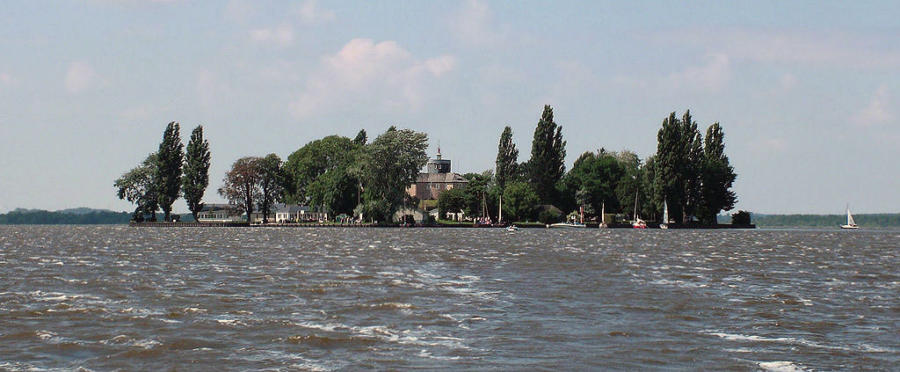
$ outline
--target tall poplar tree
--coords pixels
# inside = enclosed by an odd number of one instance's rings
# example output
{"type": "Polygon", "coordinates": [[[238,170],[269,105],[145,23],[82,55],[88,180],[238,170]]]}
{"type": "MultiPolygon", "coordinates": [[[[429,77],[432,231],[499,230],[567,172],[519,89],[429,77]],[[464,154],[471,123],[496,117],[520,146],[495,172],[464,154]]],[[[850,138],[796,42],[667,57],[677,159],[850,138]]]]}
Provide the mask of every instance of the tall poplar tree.
{"type": "Polygon", "coordinates": [[[734,205],[737,200],[736,194],[731,189],[733,183],[737,177],[724,152],[724,134],[718,121],[707,129],[702,156],[702,174],[701,201],[698,215],[704,224],[715,224],[717,214],[723,210],[727,211],[733,209],[734,205]]]}
{"type": "Polygon", "coordinates": [[[683,153],[684,159],[682,171],[684,175],[684,194],[685,198],[683,202],[683,222],[689,222],[692,216],[697,215],[700,202],[700,194],[703,156],[702,139],[697,123],[693,120],[688,109],[683,116],[681,123],[683,153]]]}
{"type": "Polygon", "coordinates": [[[666,200],[671,216],[682,216],[684,211],[685,193],[685,179],[683,169],[687,158],[684,154],[683,133],[680,122],[674,111],[663,121],[657,136],[658,141],[655,162],[655,192],[658,193],[657,200],[666,200]]]}
{"type": "Polygon", "coordinates": [[[535,129],[528,169],[530,180],[542,203],[552,203],[555,196],[556,184],[566,172],[564,163],[566,142],[562,140],[561,127],[554,122],[552,109],[549,105],[545,105],[542,116],[535,129]]]}
{"type": "Polygon", "coordinates": [[[176,122],[170,122],[167,126],[157,152],[157,160],[158,162],[154,182],[158,191],[158,195],[159,207],[164,211],[164,221],[170,221],[170,216],[172,205],[179,195],[181,186],[182,164],[184,155],[183,152],[183,145],[180,138],[180,125],[176,122]]]}
{"type": "Polygon", "coordinates": [[[514,180],[517,176],[518,156],[519,152],[512,140],[512,132],[511,127],[506,126],[501,134],[498,148],[498,152],[496,160],[496,176],[497,184],[502,192],[506,184],[514,180]]]}
{"type": "Polygon", "coordinates": [[[184,173],[182,179],[183,196],[196,222],[198,214],[202,209],[204,205],[202,199],[209,182],[210,153],[208,141],[204,139],[202,126],[197,126],[192,132],[190,140],[186,148],[184,167],[184,173]]]}

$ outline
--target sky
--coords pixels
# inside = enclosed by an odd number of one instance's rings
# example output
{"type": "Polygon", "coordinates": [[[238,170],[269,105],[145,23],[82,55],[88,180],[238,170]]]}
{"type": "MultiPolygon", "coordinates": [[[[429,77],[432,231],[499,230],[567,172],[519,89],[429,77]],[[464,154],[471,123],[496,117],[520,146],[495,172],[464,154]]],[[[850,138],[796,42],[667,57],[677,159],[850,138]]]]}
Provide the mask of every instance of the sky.
{"type": "MultiPolygon", "coordinates": [[[[709,1],[299,1],[99,0],[44,2],[11,0],[0,3],[0,213],[21,207],[54,210],[83,206],[124,211],[134,208],[116,197],[113,181],[157,149],[167,122],[179,121],[185,143],[194,127],[202,124],[213,154],[206,202],[222,202],[216,192],[227,169],[237,158],[275,153],[284,158],[310,141],[335,133],[352,138],[362,128],[373,138],[392,125],[428,133],[433,155],[439,145],[457,173],[478,172],[493,168],[501,129],[511,125],[522,162],[529,158],[532,135],[544,105],[551,105],[567,144],[567,168],[584,151],[629,149],[644,158],[656,152],[656,133],[667,114],[689,109],[702,130],[718,121],[725,131],[726,152],[739,177],[733,187],[739,198],[736,208],[761,213],[842,213],[848,203],[855,213],[900,212],[900,21],[900,5],[893,1],[757,1],[735,2],[709,1]]],[[[181,198],[174,205],[176,212],[188,211],[181,198]]]]}

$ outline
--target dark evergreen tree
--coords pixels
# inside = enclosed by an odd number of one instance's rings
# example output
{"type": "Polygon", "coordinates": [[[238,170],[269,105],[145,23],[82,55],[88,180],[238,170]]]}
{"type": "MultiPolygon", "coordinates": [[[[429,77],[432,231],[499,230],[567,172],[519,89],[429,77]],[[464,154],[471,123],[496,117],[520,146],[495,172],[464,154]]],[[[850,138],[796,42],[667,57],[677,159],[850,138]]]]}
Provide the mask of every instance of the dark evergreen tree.
{"type": "Polygon", "coordinates": [[[528,169],[530,180],[542,203],[546,204],[553,203],[556,198],[556,188],[557,184],[565,173],[564,161],[566,152],[565,148],[566,142],[562,140],[561,127],[554,122],[552,109],[549,105],[545,105],[542,116],[535,129],[528,169]]]}
{"type": "Polygon", "coordinates": [[[702,138],[697,123],[692,120],[689,110],[684,113],[681,123],[683,152],[685,160],[682,164],[682,171],[684,175],[684,194],[685,198],[683,202],[683,222],[690,222],[693,216],[697,215],[700,202],[700,195],[703,157],[702,138]]]}
{"type": "Polygon", "coordinates": [[[182,164],[184,155],[183,150],[183,145],[180,138],[180,125],[176,122],[170,122],[165,131],[157,153],[157,157],[158,163],[154,179],[158,192],[159,207],[163,210],[165,221],[169,221],[172,205],[179,195],[181,187],[182,164]]]}
{"type": "Polygon", "coordinates": [[[512,131],[510,127],[506,126],[501,134],[496,161],[496,176],[497,184],[502,192],[506,184],[516,179],[518,174],[517,165],[519,151],[513,142],[512,135],[512,131]]]}
{"type": "Polygon", "coordinates": [[[718,221],[716,217],[721,210],[729,211],[733,208],[737,198],[731,187],[736,178],[733,168],[724,152],[724,134],[719,123],[714,123],[707,130],[702,157],[702,174],[701,201],[698,215],[704,224],[714,224],[718,221]]]}
{"type": "Polygon", "coordinates": [[[367,132],[363,129],[361,129],[353,140],[353,143],[361,146],[366,144],[367,142],[367,132]]]}
{"type": "Polygon", "coordinates": [[[683,216],[684,212],[685,194],[685,185],[684,164],[687,160],[683,139],[683,133],[680,122],[677,118],[674,111],[663,122],[657,136],[658,141],[655,159],[655,185],[656,199],[666,201],[668,205],[670,216],[683,216]]]}
{"type": "Polygon", "coordinates": [[[182,178],[182,186],[184,199],[196,222],[199,213],[203,207],[202,199],[209,182],[210,153],[208,141],[204,139],[202,126],[197,126],[192,132],[190,140],[186,148],[184,167],[184,174],[182,178]]]}

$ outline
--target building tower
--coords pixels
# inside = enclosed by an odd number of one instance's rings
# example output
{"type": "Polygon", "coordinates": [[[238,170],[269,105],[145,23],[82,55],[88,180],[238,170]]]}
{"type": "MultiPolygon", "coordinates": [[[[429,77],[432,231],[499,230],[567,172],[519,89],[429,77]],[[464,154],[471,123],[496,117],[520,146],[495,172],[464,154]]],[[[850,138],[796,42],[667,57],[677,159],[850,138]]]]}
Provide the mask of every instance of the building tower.
{"type": "Polygon", "coordinates": [[[430,159],[427,163],[427,173],[431,174],[450,173],[451,171],[451,161],[447,159],[443,159],[441,154],[440,147],[438,147],[437,153],[435,159],[430,159]]]}

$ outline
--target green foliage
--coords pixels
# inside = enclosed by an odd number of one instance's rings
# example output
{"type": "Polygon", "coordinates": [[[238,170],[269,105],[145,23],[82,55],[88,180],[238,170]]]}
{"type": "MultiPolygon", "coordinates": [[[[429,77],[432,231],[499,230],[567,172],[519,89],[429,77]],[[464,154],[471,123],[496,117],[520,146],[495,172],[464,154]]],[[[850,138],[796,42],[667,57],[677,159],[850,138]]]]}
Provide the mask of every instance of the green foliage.
{"type": "Polygon", "coordinates": [[[229,203],[236,206],[242,211],[246,213],[248,222],[249,222],[254,209],[254,201],[259,199],[262,193],[260,186],[260,181],[261,177],[260,172],[262,159],[258,157],[245,157],[235,161],[223,180],[223,186],[218,189],[218,193],[229,201],[229,203]]]}
{"type": "Polygon", "coordinates": [[[361,129],[353,140],[353,143],[359,146],[361,146],[366,145],[367,141],[367,134],[365,130],[361,129]]]}
{"type": "Polygon", "coordinates": [[[190,140],[186,148],[184,167],[184,174],[182,178],[182,183],[183,195],[194,220],[197,220],[197,215],[203,207],[202,199],[209,182],[210,153],[208,141],[203,138],[203,126],[197,126],[192,132],[190,140]]]}
{"type": "Polygon", "coordinates": [[[510,127],[506,126],[501,135],[498,147],[498,152],[496,160],[496,181],[501,191],[508,182],[518,179],[518,156],[519,152],[512,140],[512,131],[510,127]]]}
{"type": "MultiPolygon", "coordinates": [[[[348,138],[340,136],[333,135],[308,143],[290,155],[284,166],[288,179],[285,191],[285,202],[302,204],[307,203],[314,197],[318,200],[325,200],[330,199],[321,193],[322,189],[318,188],[319,194],[314,195],[310,194],[310,185],[327,172],[335,170],[349,174],[353,174],[348,169],[357,159],[361,146],[348,138]]],[[[346,195],[341,198],[356,199],[356,191],[346,195]]]]}
{"type": "Polygon", "coordinates": [[[608,211],[618,210],[620,203],[616,195],[616,191],[625,173],[623,165],[615,156],[602,149],[596,153],[589,152],[584,153],[575,161],[571,170],[566,176],[564,182],[566,192],[575,196],[575,204],[566,209],[576,209],[580,206],[584,206],[589,215],[599,213],[604,202],[608,211]]]}
{"type": "Polygon", "coordinates": [[[156,221],[156,212],[158,209],[158,196],[157,189],[154,179],[157,173],[156,169],[158,162],[156,153],[151,153],[147,157],[139,166],[127,172],[114,182],[114,185],[117,189],[117,195],[119,199],[126,200],[136,205],[133,215],[135,221],[142,221],[144,214],[151,214],[151,221],[156,221]]]}
{"type": "Polygon", "coordinates": [[[403,204],[407,196],[406,190],[408,186],[415,182],[420,169],[427,163],[427,134],[406,129],[399,130],[392,126],[383,134],[370,143],[361,154],[361,175],[364,191],[363,196],[365,206],[360,210],[367,211],[369,215],[381,221],[390,221],[394,211],[403,204]]]}
{"type": "Polygon", "coordinates": [[[563,216],[562,214],[552,210],[542,210],[538,213],[537,220],[543,224],[551,224],[563,221],[563,216]]]}
{"type": "Polygon", "coordinates": [[[462,176],[469,182],[464,189],[464,196],[465,204],[464,211],[469,216],[481,216],[486,213],[486,215],[492,218],[496,217],[495,212],[497,212],[497,200],[499,196],[499,191],[494,192],[495,185],[493,182],[493,172],[489,170],[480,174],[476,173],[467,173],[462,176]]]}
{"type": "Polygon", "coordinates": [[[5,214],[0,214],[0,225],[20,225],[43,224],[55,225],[62,224],[123,224],[127,223],[132,219],[132,215],[127,212],[118,212],[99,210],[92,210],[86,213],[74,213],[66,211],[26,210],[15,210],[5,214]]]}
{"type": "Polygon", "coordinates": [[[439,218],[446,218],[446,213],[457,213],[464,210],[466,207],[466,202],[467,186],[455,187],[449,190],[443,191],[438,197],[437,201],[439,213],[439,218]]]}
{"type": "Polygon", "coordinates": [[[338,167],[323,174],[316,178],[308,187],[310,197],[308,201],[309,205],[321,208],[334,214],[344,213],[349,215],[352,214],[357,204],[358,186],[359,181],[357,177],[350,173],[350,167],[338,167]]]}
{"type": "Polygon", "coordinates": [[[719,123],[715,123],[708,128],[705,140],[702,162],[701,187],[701,201],[698,215],[704,224],[715,224],[718,213],[723,210],[728,211],[732,209],[737,199],[735,194],[730,188],[737,177],[724,152],[724,135],[719,123]]]}
{"type": "Polygon", "coordinates": [[[540,199],[530,184],[525,182],[516,181],[508,184],[503,192],[503,201],[504,213],[507,217],[506,220],[515,221],[530,219],[534,218],[534,213],[538,204],[540,204],[540,199]]]}
{"type": "Polygon", "coordinates": [[[565,173],[564,161],[566,153],[566,142],[562,140],[561,127],[554,122],[552,109],[549,105],[545,105],[542,116],[535,129],[528,168],[529,178],[542,203],[551,204],[556,201],[556,186],[565,173]]]}
{"type": "Polygon", "coordinates": [[[732,214],[732,224],[737,225],[749,225],[751,222],[751,215],[749,212],[742,210],[732,214]]]}
{"type": "Polygon", "coordinates": [[[183,157],[183,145],[180,138],[180,125],[176,122],[170,122],[167,126],[157,152],[157,164],[154,182],[158,191],[158,197],[159,207],[164,211],[164,220],[169,221],[172,205],[180,194],[183,157]]]}
{"type": "Polygon", "coordinates": [[[268,223],[268,217],[271,213],[271,207],[277,202],[281,200],[284,193],[284,187],[286,175],[282,168],[282,160],[274,153],[260,159],[255,162],[257,169],[260,195],[258,203],[259,208],[263,215],[263,224],[268,223]]]}

